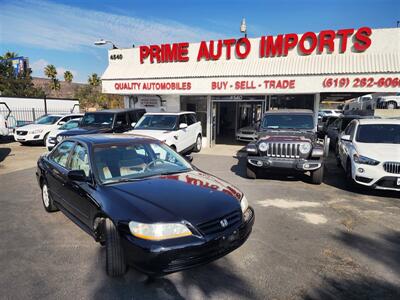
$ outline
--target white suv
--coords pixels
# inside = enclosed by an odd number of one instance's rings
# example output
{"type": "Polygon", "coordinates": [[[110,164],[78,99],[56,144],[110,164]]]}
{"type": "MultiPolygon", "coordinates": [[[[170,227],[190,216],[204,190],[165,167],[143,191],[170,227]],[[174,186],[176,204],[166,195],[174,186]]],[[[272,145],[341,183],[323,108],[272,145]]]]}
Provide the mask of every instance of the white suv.
{"type": "Polygon", "coordinates": [[[400,191],[400,120],[390,119],[360,119],[358,120],[353,120],[346,128],[339,139],[339,143],[338,148],[339,152],[338,157],[338,162],[346,171],[346,176],[348,181],[351,185],[355,183],[373,188],[380,189],[400,191]]]}
{"type": "Polygon", "coordinates": [[[33,124],[22,126],[15,129],[14,139],[22,144],[26,144],[30,142],[39,142],[45,144],[48,135],[52,130],[57,129],[62,125],[72,119],[78,118],[82,116],[81,114],[70,114],[66,115],[56,114],[51,114],[49,115],[45,115],[36,120],[33,124]]]}
{"type": "Polygon", "coordinates": [[[199,152],[202,147],[202,129],[201,122],[197,120],[194,112],[181,112],[177,113],[146,113],[135,125],[134,129],[124,133],[131,134],[139,134],[152,137],[164,142],[178,152],[183,153],[190,151],[199,152]]]}
{"type": "Polygon", "coordinates": [[[10,133],[9,132],[7,125],[7,121],[6,121],[4,116],[1,113],[0,115],[0,136],[6,136],[10,133]]]}

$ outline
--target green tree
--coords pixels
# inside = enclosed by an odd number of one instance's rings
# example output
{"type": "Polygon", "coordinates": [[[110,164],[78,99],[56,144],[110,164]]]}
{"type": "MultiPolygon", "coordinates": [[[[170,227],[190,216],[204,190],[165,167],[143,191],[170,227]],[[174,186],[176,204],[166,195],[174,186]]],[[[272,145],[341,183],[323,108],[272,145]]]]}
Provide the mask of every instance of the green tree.
{"type": "Polygon", "coordinates": [[[92,86],[99,86],[101,82],[101,80],[99,76],[95,73],[91,74],[88,78],[88,83],[92,86]]]}
{"type": "Polygon", "coordinates": [[[73,79],[73,74],[69,71],[68,70],[64,72],[64,80],[69,83],[71,83],[73,79]]]}
{"type": "Polygon", "coordinates": [[[11,58],[18,57],[18,54],[14,52],[6,52],[4,55],[0,56],[0,91],[2,96],[30,97],[42,97],[45,95],[44,91],[40,88],[35,88],[32,79],[31,74],[32,72],[30,68],[23,70],[22,72],[16,73],[12,64],[11,58]]]}
{"type": "Polygon", "coordinates": [[[60,88],[60,83],[58,79],[56,78],[57,74],[57,71],[55,66],[53,65],[47,65],[44,70],[45,75],[51,80],[51,84],[50,86],[52,90],[59,90],[60,88]]]}

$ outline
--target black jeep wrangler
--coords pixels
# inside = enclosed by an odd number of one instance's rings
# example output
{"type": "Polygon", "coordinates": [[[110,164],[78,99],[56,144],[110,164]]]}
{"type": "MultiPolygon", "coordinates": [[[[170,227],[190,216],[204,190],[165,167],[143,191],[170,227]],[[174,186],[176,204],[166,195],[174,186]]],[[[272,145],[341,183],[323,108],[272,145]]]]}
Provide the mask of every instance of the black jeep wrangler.
{"type": "Polygon", "coordinates": [[[329,140],[326,136],[323,140],[317,137],[314,115],[311,110],[278,110],[266,112],[260,125],[257,141],[249,144],[246,148],[248,154],[247,159],[247,177],[255,179],[259,175],[261,171],[268,169],[273,170],[291,170],[303,172],[310,172],[312,184],[321,184],[323,179],[324,165],[324,158],[327,156],[329,147],[329,140]]]}

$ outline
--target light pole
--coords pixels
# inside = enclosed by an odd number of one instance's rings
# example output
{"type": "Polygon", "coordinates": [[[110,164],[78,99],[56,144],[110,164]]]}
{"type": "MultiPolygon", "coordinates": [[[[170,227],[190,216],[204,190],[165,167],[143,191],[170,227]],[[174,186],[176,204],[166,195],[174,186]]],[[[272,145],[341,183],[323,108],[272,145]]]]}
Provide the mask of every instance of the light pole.
{"type": "Polygon", "coordinates": [[[241,23],[240,30],[242,34],[243,32],[246,39],[247,37],[247,27],[245,18],[243,18],[241,23]]]}
{"type": "Polygon", "coordinates": [[[118,49],[114,43],[110,41],[102,39],[99,40],[94,42],[94,45],[98,46],[107,45],[105,44],[110,44],[112,45],[112,49],[118,49]]]}

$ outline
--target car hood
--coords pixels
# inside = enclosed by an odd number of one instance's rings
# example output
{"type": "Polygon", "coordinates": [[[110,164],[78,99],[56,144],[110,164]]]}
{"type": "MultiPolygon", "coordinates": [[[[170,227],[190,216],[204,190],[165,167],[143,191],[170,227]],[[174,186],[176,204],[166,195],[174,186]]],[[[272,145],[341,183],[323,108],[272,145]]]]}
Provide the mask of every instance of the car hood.
{"type": "Polygon", "coordinates": [[[130,134],[135,134],[147,136],[152,137],[154,138],[162,141],[166,139],[172,132],[173,131],[161,130],[145,130],[135,129],[125,133],[130,134]]]}
{"type": "Polygon", "coordinates": [[[243,194],[239,190],[225,182],[215,177],[197,170],[173,175],[159,176],[132,182],[113,184],[104,186],[111,192],[112,201],[119,199],[121,206],[118,213],[120,214],[122,209],[124,215],[121,219],[134,219],[141,222],[177,222],[185,220],[194,225],[221,217],[236,210],[240,210],[240,200],[243,194]]]}
{"type": "Polygon", "coordinates": [[[54,124],[49,125],[43,124],[29,124],[24,126],[18,127],[17,126],[16,130],[24,130],[29,131],[39,129],[45,129],[56,125],[54,124]]]}
{"type": "Polygon", "coordinates": [[[112,131],[111,128],[107,127],[82,127],[78,128],[64,131],[60,134],[63,136],[72,136],[88,134],[104,133],[108,133],[112,131]]]}
{"type": "Polygon", "coordinates": [[[359,154],[382,162],[389,161],[400,162],[400,144],[384,144],[378,143],[380,144],[364,143],[356,143],[356,149],[359,154]]]}
{"type": "Polygon", "coordinates": [[[275,142],[276,140],[277,142],[284,141],[300,141],[298,142],[307,141],[313,141],[315,138],[315,133],[311,131],[291,130],[267,130],[259,133],[259,140],[275,142]]]}

